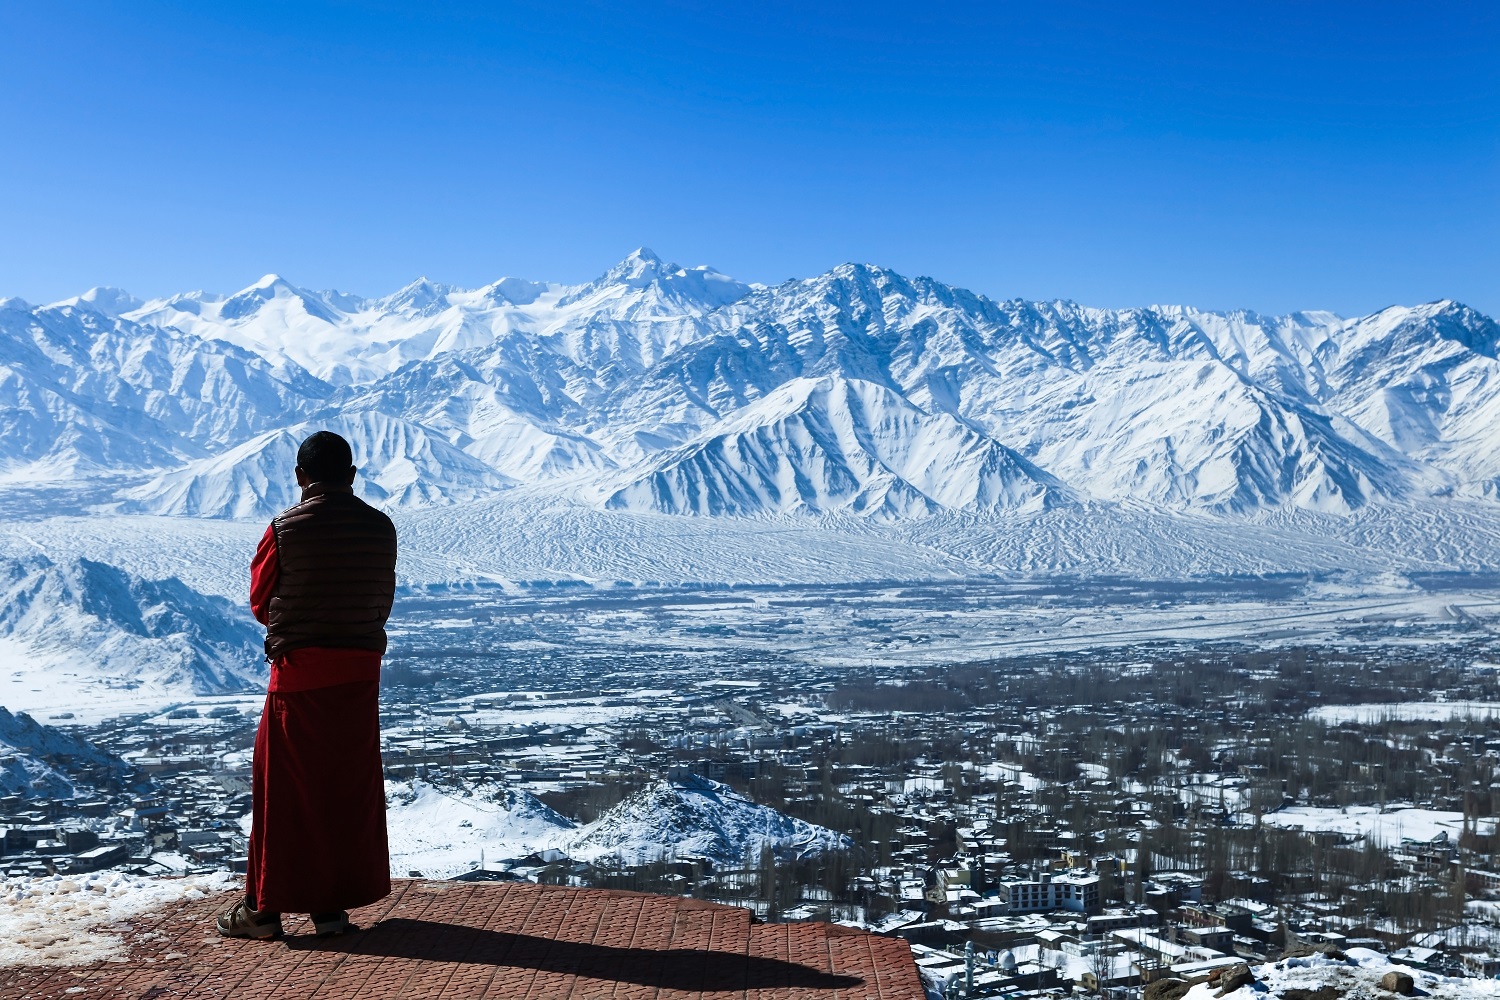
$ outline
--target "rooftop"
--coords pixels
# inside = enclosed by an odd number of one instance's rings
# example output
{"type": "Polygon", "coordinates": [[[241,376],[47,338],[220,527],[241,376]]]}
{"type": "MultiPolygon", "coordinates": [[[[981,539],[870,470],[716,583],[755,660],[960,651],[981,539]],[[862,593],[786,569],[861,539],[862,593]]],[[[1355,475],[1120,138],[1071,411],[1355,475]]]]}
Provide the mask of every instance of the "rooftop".
{"type": "Polygon", "coordinates": [[[301,916],[285,921],[286,937],[273,942],[220,939],[210,927],[214,916],[234,904],[234,893],[182,902],[134,923],[128,930],[130,959],[78,967],[0,968],[0,995],[11,997],[128,997],[155,1000],[219,997],[338,997],[481,998],[728,997],[764,999],[921,1000],[923,992],[906,942],[825,923],[761,924],[746,910],[691,899],[518,883],[466,883],[399,879],[388,899],[350,914],[362,930],[336,938],[317,939],[301,916]]]}

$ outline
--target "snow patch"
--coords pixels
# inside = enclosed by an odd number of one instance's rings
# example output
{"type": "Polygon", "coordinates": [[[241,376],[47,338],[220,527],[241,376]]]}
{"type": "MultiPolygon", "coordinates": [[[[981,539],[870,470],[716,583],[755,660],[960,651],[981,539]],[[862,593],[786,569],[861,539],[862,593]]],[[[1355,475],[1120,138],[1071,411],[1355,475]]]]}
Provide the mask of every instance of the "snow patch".
{"type": "MultiPolygon", "coordinates": [[[[1444,977],[1391,962],[1385,955],[1366,948],[1350,948],[1344,960],[1319,954],[1255,966],[1252,970],[1257,981],[1224,995],[1224,1000],[1255,1000],[1284,997],[1289,990],[1316,992],[1327,987],[1346,1000],[1387,1000],[1394,995],[1380,986],[1381,979],[1389,972],[1404,972],[1412,977],[1417,995],[1449,1000],[1500,996],[1500,980],[1444,977]]],[[[1214,986],[1206,982],[1193,986],[1182,1000],[1218,1000],[1219,994],[1214,986]]]]}
{"type": "Polygon", "coordinates": [[[81,966],[103,961],[126,961],[128,957],[127,935],[132,922],[172,905],[224,893],[237,887],[231,875],[223,873],[177,878],[149,878],[109,871],[75,876],[0,877],[0,966],[81,966]]]}

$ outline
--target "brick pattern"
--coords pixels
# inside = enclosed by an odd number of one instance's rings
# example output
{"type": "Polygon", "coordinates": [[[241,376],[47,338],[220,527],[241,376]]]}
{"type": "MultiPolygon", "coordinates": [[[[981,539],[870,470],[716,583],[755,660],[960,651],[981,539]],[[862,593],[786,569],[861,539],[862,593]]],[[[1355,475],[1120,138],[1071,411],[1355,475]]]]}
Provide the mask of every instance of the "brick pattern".
{"type": "Polygon", "coordinates": [[[746,910],[689,899],[516,883],[460,883],[400,879],[387,899],[351,914],[363,931],[320,940],[302,916],[285,919],[286,938],[272,942],[221,939],[212,927],[214,916],[234,903],[234,895],[183,904],[130,927],[131,959],[79,968],[0,968],[0,1000],[89,997],[115,1000],[251,1000],[316,997],[322,1000],[374,1000],[378,998],[552,1000],[577,998],[743,1000],[922,1000],[923,991],[906,942],[827,924],[757,924],[746,910]]]}

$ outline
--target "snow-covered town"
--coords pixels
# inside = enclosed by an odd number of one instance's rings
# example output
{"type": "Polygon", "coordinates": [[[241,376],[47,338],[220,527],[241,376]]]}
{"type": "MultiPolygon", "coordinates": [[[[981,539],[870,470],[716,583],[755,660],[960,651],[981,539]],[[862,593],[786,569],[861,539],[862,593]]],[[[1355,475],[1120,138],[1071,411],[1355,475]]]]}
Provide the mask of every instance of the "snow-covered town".
{"type": "MultiPolygon", "coordinates": [[[[596,643],[477,659],[465,648],[434,656],[398,639],[385,672],[381,718],[392,873],[401,876],[588,886],[687,896],[748,907],[765,921],[833,921],[905,938],[932,989],[954,996],[1062,996],[1079,990],[1129,998],[1159,981],[1190,983],[1243,964],[1258,968],[1352,954],[1428,977],[1493,978],[1500,969],[1500,738],[1500,674],[1484,632],[1454,630],[1418,643],[1364,642],[1327,646],[1160,642],[1081,651],[1058,649],[951,664],[824,666],[759,659],[727,637],[696,652],[645,646],[631,663],[602,661],[596,643]],[[494,680],[524,669],[532,686],[492,690],[494,680]]],[[[54,886],[233,877],[244,869],[256,697],[196,697],[149,714],[40,719],[4,712],[3,870],[13,899],[57,896],[54,886]]],[[[458,630],[464,603],[445,597],[439,607],[408,605],[408,619],[444,615],[458,630]]],[[[538,598],[529,613],[542,621],[552,599],[587,607],[589,597],[538,598]]],[[[671,598],[706,615],[713,595],[671,598]]],[[[502,599],[490,598],[465,605],[470,616],[502,599]]]]}

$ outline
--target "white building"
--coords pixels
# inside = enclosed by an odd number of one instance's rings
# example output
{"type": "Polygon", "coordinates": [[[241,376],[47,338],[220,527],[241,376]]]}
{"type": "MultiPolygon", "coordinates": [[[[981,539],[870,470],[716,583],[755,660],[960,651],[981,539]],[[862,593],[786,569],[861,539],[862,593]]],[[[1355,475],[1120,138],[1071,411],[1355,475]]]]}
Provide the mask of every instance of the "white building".
{"type": "Polygon", "coordinates": [[[1099,876],[1091,874],[1064,874],[1055,876],[1045,871],[1030,879],[1008,879],[998,883],[998,908],[1007,913],[1046,912],[1064,910],[1084,913],[1097,911],[1100,907],[1099,876]]]}

